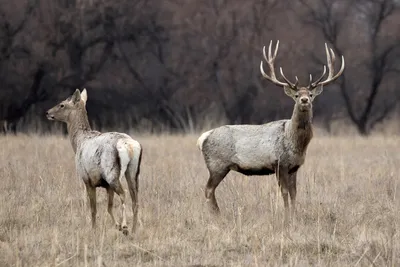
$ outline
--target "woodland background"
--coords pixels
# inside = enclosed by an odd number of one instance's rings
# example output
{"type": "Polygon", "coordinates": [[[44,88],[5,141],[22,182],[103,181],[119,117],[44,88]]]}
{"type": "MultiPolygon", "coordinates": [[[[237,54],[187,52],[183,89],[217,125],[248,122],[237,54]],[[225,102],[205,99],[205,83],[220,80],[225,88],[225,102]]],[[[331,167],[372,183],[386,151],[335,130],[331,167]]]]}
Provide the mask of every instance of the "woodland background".
{"type": "Polygon", "coordinates": [[[314,106],[314,122],[330,132],[335,121],[344,121],[355,126],[360,134],[367,135],[383,122],[398,117],[397,104],[400,92],[396,85],[400,82],[400,1],[390,0],[193,0],[17,0],[11,1],[1,0],[0,5],[0,119],[5,123],[5,132],[48,132],[56,124],[46,121],[44,112],[78,88],[87,88],[89,96],[87,107],[91,124],[98,129],[130,128],[151,131],[191,132],[223,123],[262,123],[272,120],[290,117],[294,101],[284,95],[283,91],[262,78],[259,67],[262,56],[262,47],[271,41],[281,40],[276,67],[282,66],[288,77],[298,76],[302,84],[307,84],[309,74],[319,75],[325,62],[324,42],[333,48],[337,56],[344,55],[346,62],[345,72],[339,80],[324,89],[324,93],[316,99],[314,106]]]}

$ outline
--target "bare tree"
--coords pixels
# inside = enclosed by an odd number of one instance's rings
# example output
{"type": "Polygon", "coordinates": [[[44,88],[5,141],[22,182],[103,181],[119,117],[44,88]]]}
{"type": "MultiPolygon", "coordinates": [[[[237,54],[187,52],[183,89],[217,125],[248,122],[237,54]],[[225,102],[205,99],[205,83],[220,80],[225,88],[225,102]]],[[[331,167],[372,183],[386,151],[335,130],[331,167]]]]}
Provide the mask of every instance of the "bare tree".
{"type": "MultiPolygon", "coordinates": [[[[319,30],[325,40],[332,44],[335,50],[342,54],[349,53],[349,69],[341,78],[339,86],[349,117],[357,128],[360,134],[367,135],[374,126],[386,118],[395,107],[397,98],[385,93],[390,85],[390,79],[394,79],[393,74],[400,71],[396,63],[396,56],[399,52],[400,46],[400,37],[398,33],[390,36],[384,32],[390,32],[391,22],[394,16],[399,17],[399,7],[395,0],[357,0],[351,1],[331,0],[319,0],[313,1],[301,0],[300,2],[305,11],[300,17],[303,23],[319,30]],[[355,30],[348,25],[356,25],[355,30]],[[356,36],[349,40],[348,36],[356,36]]],[[[313,55],[315,59],[319,58],[313,55]]]]}
{"type": "MultiPolygon", "coordinates": [[[[181,18],[182,23],[181,27],[185,28],[185,49],[195,65],[197,74],[193,74],[197,83],[192,86],[193,90],[200,91],[195,95],[201,99],[207,99],[208,105],[216,104],[230,123],[243,123],[250,122],[254,116],[254,103],[262,88],[260,76],[257,68],[258,62],[258,56],[263,38],[272,32],[272,27],[270,21],[273,21],[273,12],[278,6],[278,1],[270,0],[257,0],[239,4],[235,1],[223,0],[216,1],[204,1],[195,8],[187,8],[184,18],[181,18]]],[[[264,115],[261,120],[266,120],[264,115]]]]}
{"type": "Polygon", "coordinates": [[[16,133],[16,125],[19,120],[25,116],[31,106],[37,103],[46,99],[47,95],[46,91],[41,90],[41,83],[43,79],[46,74],[44,66],[39,66],[35,72],[32,83],[28,91],[28,95],[23,99],[22,103],[16,102],[12,102],[4,109],[6,109],[2,119],[2,130],[4,134],[10,133],[16,133]]]}
{"type": "MultiPolygon", "coordinates": [[[[0,53],[1,75],[3,83],[3,93],[8,92],[15,91],[20,87],[24,87],[27,85],[20,78],[20,73],[27,70],[20,70],[15,62],[21,59],[27,58],[31,56],[31,51],[24,43],[19,40],[28,23],[35,8],[36,1],[28,1],[25,6],[19,5],[23,11],[20,20],[15,13],[7,12],[1,5],[0,10],[0,53]]],[[[34,71],[33,80],[28,89],[23,91],[29,91],[25,97],[13,97],[3,98],[1,105],[1,114],[0,119],[3,133],[16,133],[16,124],[28,111],[32,105],[44,99],[45,95],[40,89],[41,82],[45,74],[44,66],[40,65],[34,71]]]]}
{"type": "Polygon", "coordinates": [[[54,62],[61,62],[57,67],[57,82],[55,86],[70,88],[75,88],[83,85],[95,77],[102,68],[111,54],[115,40],[112,30],[112,24],[116,14],[115,13],[112,6],[108,6],[103,3],[92,3],[81,1],[41,1],[39,8],[40,16],[38,17],[40,27],[45,31],[45,49],[51,52],[46,56],[54,62]]]}

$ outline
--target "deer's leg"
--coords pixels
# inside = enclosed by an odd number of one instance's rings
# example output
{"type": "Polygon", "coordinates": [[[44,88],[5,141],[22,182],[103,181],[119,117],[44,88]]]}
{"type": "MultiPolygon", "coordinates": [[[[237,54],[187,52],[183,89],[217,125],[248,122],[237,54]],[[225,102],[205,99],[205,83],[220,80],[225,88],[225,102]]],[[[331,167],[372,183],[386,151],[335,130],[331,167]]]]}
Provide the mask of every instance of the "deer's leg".
{"type": "Polygon", "coordinates": [[[136,226],[138,218],[138,181],[139,183],[138,179],[139,173],[135,174],[135,176],[133,180],[132,177],[128,167],[128,169],[125,174],[126,176],[128,186],[132,201],[133,221],[132,229],[132,233],[136,230],[136,226]]]}
{"type": "Polygon", "coordinates": [[[108,198],[108,212],[111,218],[113,223],[117,228],[118,229],[120,228],[120,224],[116,221],[113,213],[114,191],[111,187],[107,187],[106,190],[107,190],[108,198]]]}
{"type": "Polygon", "coordinates": [[[116,194],[117,193],[119,195],[121,202],[122,219],[121,224],[121,229],[124,235],[127,235],[128,233],[127,221],[126,216],[125,196],[125,191],[124,191],[121,183],[118,179],[113,186],[112,186],[116,194]]]}
{"type": "Polygon", "coordinates": [[[287,169],[283,167],[279,167],[279,168],[276,173],[279,187],[280,187],[282,196],[283,198],[285,210],[285,221],[287,222],[289,218],[289,185],[288,187],[289,179],[289,174],[287,169]]]}
{"type": "Polygon", "coordinates": [[[222,169],[224,170],[214,171],[209,170],[210,174],[208,181],[206,185],[205,192],[206,200],[210,209],[213,213],[217,214],[219,213],[219,209],[215,195],[215,191],[217,187],[220,183],[225,177],[229,171],[229,169],[222,169]]]}
{"type": "Polygon", "coordinates": [[[97,211],[96,202],[96,188],[86,184],[86,188],[88,197],[89,199],[91,211],[91,216],[92,228],[95,228],[96,226],[96,215],[97,211]]]}
{"type": "Polygon", "coordinates": [[[288,187],[290,196],[291,204],[291,212],[292,216],[294,216],[296,209],[296,203],[297,185],[297,172],[290,174],[288,182],[288,187]]]}

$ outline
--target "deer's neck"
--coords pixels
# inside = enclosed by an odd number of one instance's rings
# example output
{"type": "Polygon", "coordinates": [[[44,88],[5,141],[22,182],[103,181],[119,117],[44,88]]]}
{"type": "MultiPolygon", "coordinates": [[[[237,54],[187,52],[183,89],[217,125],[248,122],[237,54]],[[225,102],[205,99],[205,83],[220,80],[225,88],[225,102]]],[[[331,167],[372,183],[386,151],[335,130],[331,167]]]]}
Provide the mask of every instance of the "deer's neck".
{"type": "Polygon", "coordinates": [[[84,138],[91,129],[90,127],[86,110],[82,109],[74,111],[71,115],[67,123],[67,125],[68,133],[71,144],[74,151],[75,153],[79,144],[84,138]]]}
{"type": "Polygon", "coordinates": [[[288,129],[288,134],[294,149],[300,152],[304,152],[307,148],[307,147],[313,136],[312,123],[312,108],[306,111],[302,111],[297,105],[295,105],[291,119],[290,125],[288,129]]]}

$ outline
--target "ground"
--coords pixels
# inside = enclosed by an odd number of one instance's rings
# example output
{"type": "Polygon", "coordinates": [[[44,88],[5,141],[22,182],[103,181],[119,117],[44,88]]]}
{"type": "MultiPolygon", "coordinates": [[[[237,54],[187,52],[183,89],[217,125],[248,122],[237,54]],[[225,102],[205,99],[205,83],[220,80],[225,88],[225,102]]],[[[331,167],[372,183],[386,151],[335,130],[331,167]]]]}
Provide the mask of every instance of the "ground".
{"type": "MultiPolygon", "coordinates": [[[[217,189],[216,193],[221,209],[220,219],[211,216],[205,204],[204,189],[208,174],[201,155],[196,146],[197,135],[177,136],[162,135],[158,136],[136,136],[144,148],[140,181],[140,226],[134,235],[125,236],[115,229],[107,213],[105,189],[98,189],[98,230],[92,231],[90,223],[90,214],[83,183],[75,175],[74,157],[68,139],[54,136],[21,136],[0,138],[0,202],[0,266],[311,266],[400,266],[399,214],[400,194],[398,167],[400,163],[400,137],[375,136],[364,138],[355,136],[327,137],[315,137],[310,145],[304,166],[298,172],[298,211],[296,220],[287,229],[283,224],[283,202],[274,176],[258,176],[248,177],[235,173],[230,173],[217,189]]],[[[119,199],[115,198],[116,214],[119,218],[119,199]]],[[[131,223],[132,214],[129,201],[128,223],[131,223]]]]}

